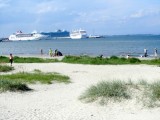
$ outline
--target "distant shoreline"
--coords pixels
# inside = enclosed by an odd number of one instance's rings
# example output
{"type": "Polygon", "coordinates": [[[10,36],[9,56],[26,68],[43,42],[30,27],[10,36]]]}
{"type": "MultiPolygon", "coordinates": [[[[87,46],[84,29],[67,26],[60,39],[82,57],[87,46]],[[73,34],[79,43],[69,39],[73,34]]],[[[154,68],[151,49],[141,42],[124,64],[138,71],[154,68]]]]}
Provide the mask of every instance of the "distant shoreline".
{"type": "MultiPolygon", "coordinates": [[[[16,54],[14,55],[13,53],[13,56],[24,57],[26,58],[29,57],[27,58],[32,57],[38,58],[49,59],[55,59],[62,60],[65,56],[69,56],[67,55],[61,56],[57,56],[51,57],[47,54],[39,55],[41,54],[16,54]]],[[[139,57],[141,56],[137,57],[131,56],[131,58],[137,58],[141,60],[146,60],[159,59],[159,55],[156,59],[154,56],[144,57],[139,57]]],[[[112,56],[103,56],[103,58],[109,58],[112,56]]],[[[97,57],[99,56],[85,55],[88,56],[93,57],[97,57]]],[[[128,56],[116,56],[118,57],[122,57],[126,58],[128,56]]],[[[2,56],[9,57],[9,55],[0,55],[2,56]]],[[[82,55],[70,55],[73,56],[84,56],[82,55]]],[[[113,56],[115,56],[114,54],[113,56]]]]}

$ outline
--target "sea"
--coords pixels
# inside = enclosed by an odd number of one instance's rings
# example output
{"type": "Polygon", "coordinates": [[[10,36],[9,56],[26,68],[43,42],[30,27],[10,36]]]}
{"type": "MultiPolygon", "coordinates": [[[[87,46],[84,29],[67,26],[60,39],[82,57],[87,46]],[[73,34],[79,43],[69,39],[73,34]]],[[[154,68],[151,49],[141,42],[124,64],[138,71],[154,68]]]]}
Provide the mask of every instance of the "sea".
{"type": "Polygon", "coordinates": [[[150,56],[154,56],[154,49],[157,48],[158,52],[159,55],[160,53],[160,35],[114,35],[106,36],[102,38],[93,38],[79,39],[77,40],[65,38],[61,39],[49,38],[41,40],[35,41],[24,41],[4,42],[0,42],[0,56],[7,55],[11,53],[15,56],[16,55],[29,55],[27,56],[34,55],[40,55],[41,51],[42,48],[44,55],[48,55],[48,52],[50,48],[54,51],[56,49],[58,49],[64,55],[82,55],[97,56],[101,55],[106,56],[114,56],[112,55],[119,56],[124,56],[128,55],[132,56],[136,56],[136,57],[145,55],[144,54],[144,49],[147,49],[149,57],[150,56]]]}

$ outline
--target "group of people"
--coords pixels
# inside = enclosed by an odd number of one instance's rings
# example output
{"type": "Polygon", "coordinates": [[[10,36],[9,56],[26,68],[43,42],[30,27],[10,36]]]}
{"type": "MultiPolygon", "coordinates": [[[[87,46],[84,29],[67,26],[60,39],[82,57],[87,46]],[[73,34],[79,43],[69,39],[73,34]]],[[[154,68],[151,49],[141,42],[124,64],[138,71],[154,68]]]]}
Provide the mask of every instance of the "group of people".
{"type": "MultiPolygon", "coordinates": [[[[53,51],[50,47],[49,52],[50,53],[48,53],[50,57],[59,56],[63,56],[63,54],[59,51],[56,49],[53,53],[53,51]]],[[[41,55],[45,54],[44,53],[42,48],[40,51],[41,55]]]]}
{"type": "MultiPolygon", "coordinates": [[[[141,57],[147,57],[148,55],[148,51],[145,47],[144,51],[144,55],[141,55],[141,57]]],[[[154,57],[157,58],[158,56],[158,51],[156,47],[154,50],[154,57]]],[[[129,53],[126,57],[127,59],[131,57],[130,56],[129,53]]]]}
{"type": "Polygon", "coordinates": [[[50,57],[59,56],[63,56],[63,54],[59,51],[56,49],[53,54],[53,51],[50,47],[49,52],[50,57]]]}
{"type": "MultiPolygon", "coordinates": [[[[145,47],[144,52],[144,56],[141,57],[147,57],[148,55],[148,51],[145,47]]],[[[158,52],[156,47],[154,50],[154,56],[157,57],[158,56],[158,52]]]]}

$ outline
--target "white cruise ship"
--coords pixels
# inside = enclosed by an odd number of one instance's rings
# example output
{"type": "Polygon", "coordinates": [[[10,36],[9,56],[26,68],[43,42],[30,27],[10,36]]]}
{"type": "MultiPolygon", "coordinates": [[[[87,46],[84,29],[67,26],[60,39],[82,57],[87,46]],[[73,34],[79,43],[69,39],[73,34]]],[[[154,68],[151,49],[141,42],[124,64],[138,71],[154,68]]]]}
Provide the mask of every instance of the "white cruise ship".
{"type": "Polygon", "coordinates": [[[12,41],[21,41],[34,40],[39,40],[45,36],[36,32],[27,34],[23,33],[21,32],[23,31],[17,31],[17,32],[9,36],[9,40],[12,41]]]}
{"type": "Polygon", "coordinates": [[[87,37],[87,32],[85,30],[79,29],[80,30],[75,30],[70,33],[70,38],[73,39],[78,39],[87,38],[88,36],[87,37]]]}

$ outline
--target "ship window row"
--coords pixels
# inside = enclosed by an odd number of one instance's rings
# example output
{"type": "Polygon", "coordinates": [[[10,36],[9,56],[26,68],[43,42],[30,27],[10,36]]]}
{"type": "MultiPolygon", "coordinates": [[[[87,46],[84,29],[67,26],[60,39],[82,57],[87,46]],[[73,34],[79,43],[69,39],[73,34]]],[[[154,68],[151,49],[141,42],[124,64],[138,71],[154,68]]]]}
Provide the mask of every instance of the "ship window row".
{"type": "Polygon", "coordinates": [[[32,34],[19,34],[15,36],[19,37],[32,37],[34,35],[32,34]]]}

